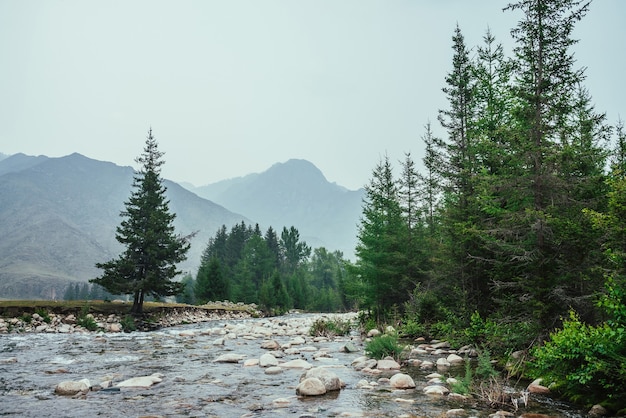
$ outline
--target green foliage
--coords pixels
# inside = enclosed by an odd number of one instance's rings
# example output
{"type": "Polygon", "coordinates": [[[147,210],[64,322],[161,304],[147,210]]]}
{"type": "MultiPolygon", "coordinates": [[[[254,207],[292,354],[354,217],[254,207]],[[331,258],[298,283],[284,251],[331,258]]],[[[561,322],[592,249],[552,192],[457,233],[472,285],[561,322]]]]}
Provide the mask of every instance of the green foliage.
{"type": "Polygon", "coordinates": [[[279,273],[276,271],[269,280],[264,281],[259,292],[259,302],[262,308],[266,313],[278,315],[282,314],[288,311],[291,304],[291,301],[288,293],[279,273]]]}
{"type": "Polygon", "coordinates": [[[374,337],[368,342],[366,343],[365,352],[370,358],[378,359],[382,359],[388,356],[398,359],[405,347],[399,343],[398,335],[388,334],[381,334],[381,335],[374,337]]]}
{"type": "Polygon", "coordinates": [[[500,374],[495,368],[493,364],[489,350],[485,348],[478,351],[478,362],[475,370],[475,374],[478,379],[484,380],[488,380],[496,377],[500,375],[500,374]]]}
{"type": "Polygon", "coordinates": [[[451,392],[463,395],[467,395],[471,394],[472,386],[474,382],[473,378],[473,374],[471,362],[467,361],[465,363],[465,373],[463,377],[452,384],[451,385],[451,392]]]}
{"type": "Polygon", "coordinates": [[[99,327],[92,314],[86,313],[83,312],[76,320],[76,324],[90,331],[96,331],[100,328],[99,327]]]}
{"type": "Polygon", "coordinates": [[[402,323],[399,329],[399,335],[404,338],[412,338],[421,337],[426,335],[426,326],[412,319],[408,319],[402,323]]]}
{"type": "Polygon", "coordinates": [[[27,313],[24,313],[20,318],[24,323],[29,324],[32,322],[32,315],[27,313]]]}
{"type": "Polygon", "coordinates": [[[121,319],[120,323],[124,332],[131,332],[136,330],[137,329],[135,319],[132,315],[127,315],[121,319]]]}
{"type": "Polygon", "coordinates": [[[563,322],[563,328],[550,335],[550,340],[533,351],[534,359],[531,364],[531,374],[535,377],[542,377],[556,390],[575,401],[587,404],[599,403],[608,399],[614,408],[619,409],[626,407],[626,400],[623,396],[626,391],[626,332],[623,325],[619,327],[613,327],[605,323],[595,327],[584,324],[574,312],[570,312],[569,318],[563,322]]]}
{"type": "Polygon", "coordinates": [[[309,331],[310,335],[315,337],[318,336],[331,337],[347,335],[349,334],[352,328],[351,322],[349,321],[342,320],[338,318],[329,318],[323,317],[316,320],[312,325],[309,331]]]}
{"type": "Polygon", "coordinates": [[[182,292],[175,296],[178,303],[182,303],[191,305],[196,304],[196,299],[195,290],[196,282],[190,274],[186,274],[181,281],[181,283],[184,287],[182,292]]]}
{"type": "Polygon", "coordinates": [[[38,308],[37,310],[36,308],[36,313],[41,317],[44,322],[49,324],[51,321],[51,317],[50,317],[48,312],[46,309],[38,308]]]}
{"type": "Polygon", "coordinates": [[[342,311],[349,301],[345,291],[353,281],[348,267],[349,263],[340,251],[330,252],[323,248],[316,248],[311,255],[311,249],[300,237],[299,232],[295,227],[283,228],[280,238],[271,226],[263,235],[258,224],[254,228],[242,222],[231,227],[229,232],[224,224],[209,241],[203,253],[200,267],[197,274],[195,289],[197,301],[229,299],[235,302],[257,303],[268,313],[279,314],[293,308],[324,312],[342,311]]]}

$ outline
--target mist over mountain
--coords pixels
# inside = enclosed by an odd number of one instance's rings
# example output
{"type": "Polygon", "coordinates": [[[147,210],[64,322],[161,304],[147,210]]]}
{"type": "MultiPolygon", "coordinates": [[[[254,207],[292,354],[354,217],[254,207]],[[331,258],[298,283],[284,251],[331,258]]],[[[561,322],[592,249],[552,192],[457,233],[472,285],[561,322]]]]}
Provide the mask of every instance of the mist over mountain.
{"type": "Polygon", "coordinates": [[[328,182],[321,171],[309,161],[298,159],[293,159],[286,162],[275,164],[266,171],[226,180],[192,189],[197,194],[258,222],[264,230],[270,225],[279,232],[283,226],[295,226],[299,231],[302,238],[312,247],[323,246],[330,250],[341,250],[347,258],[353,258],[357,239],[357,231],[364,193],[363,189],[352,191],[333,183],[328,182]]]}
{"type": "MultiPolygon", "coordinates": [[[[0,298],[61,298],[68,283],[79,281],[84,282],[102,273],[94,264],[116,257],[123,248],[115,241],[115,231],[121,220],[120,213],[131,192],[134,172],[131,167],[121,167],[112,163],[97,161],[76,153],[62,158],[35,157],[19,154],[0,160],[0,274],[0,298]]],[[[180,265],[181,269],[195,272],[200,260],[201,253],[209,239],[223,223],[227,225],[249,220],[199,196],[170,181],[164,180],[171,211],[177,214],[175,221],[176,232],[183,235],[199,231],[192,240],[188,260],[180,265]]]]}
{"type": "MultiPolygon", "coordinates": [[[[120,214],[131,193],[134,171],[132,167],[121,167],[109,162],[98,161],[76,153],[60,158],[19,154],[8,156],[0,154],[0,257],[0,299],[61,299],[68,284],[87,281],[102,273],[94,264],[115,258],[124,249],[115,239],[116,229],[121,220],[120,214]]],[[[164,180],[171,211],[176,214],[175,225],[177,234],[187,235],[196,232],[187,261],[178,267],[195,275],[204,247],[222,225],[231,226],[242,221],[248,224],[258,223],[265,230],[271,225],[279,234],[283,226],[295,226],[300,232],[301,238],[313,247],[323,246],[330,250],[341,250],[347,258],[353,258],[363,190],[351,191],[328,181],[317,167],[305,160],[290,160],[284,163],[277,163],[265,171],[196,188],[164,180]]]]}

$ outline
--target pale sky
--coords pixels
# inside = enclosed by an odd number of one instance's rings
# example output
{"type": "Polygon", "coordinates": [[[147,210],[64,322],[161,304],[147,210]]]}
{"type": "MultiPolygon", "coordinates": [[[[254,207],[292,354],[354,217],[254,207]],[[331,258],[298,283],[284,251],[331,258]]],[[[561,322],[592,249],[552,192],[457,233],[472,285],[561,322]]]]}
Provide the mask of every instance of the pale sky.
{"type": "MultiPolygon", "coordinates": [[[[292,158],[308,159],[323,171],[328,180],[355,190],[367,183],[376,164],[385,153],[394,161],[403,159],[404,152],[411,152],[417,162],[421,161],[423,126],[429,119],[438,133],[437,112],[448,105],[441,90],[451,66],[451,37],[458,21],[469,47],[479,45],[488,26],[510,56],[511,40],[509,32],[521,14],[501,11],[508,1],[490,0],[149,0],[0,0],[0,152],[7,154],[22,153],[57,157],[77,152],[95,159],[136,166],[134,159],[141,154],[148,129],[152,127],[161,151],[165,151],[164,177],[198,186],[263,170],[292,158]]],[[[587,67],[587,85],[598,111],[606,112],[610,123],[626,118],[626,0],[595,0],[588,15],[577,27],[575,35],[581,41],[575,48],[579,66],[587,67]]]]}

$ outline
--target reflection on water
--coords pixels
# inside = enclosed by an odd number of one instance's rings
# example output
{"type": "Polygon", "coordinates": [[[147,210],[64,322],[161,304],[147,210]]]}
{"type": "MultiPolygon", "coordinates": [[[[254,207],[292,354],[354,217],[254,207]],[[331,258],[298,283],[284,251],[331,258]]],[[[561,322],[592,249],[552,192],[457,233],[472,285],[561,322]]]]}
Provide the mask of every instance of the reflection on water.
{"type": "MultiPolygon", "coordinates": [[[[453,408],[464,408],[470,416],[485,417],[496,411],[479,408],[472,402],[455,402],[443,397],[426,396],[422,392],[428,373],[415,368],[403,370],[412,376],[418,387],[414,390],[394,390],[382,383],[373,389],[359,389],[356,384],[362,379],[375,382],[380,376],[367,375],[352,368],[351,361],[363,353],[344,353],[341,349],[350,339],[362,350],[364,345],[357,334],[321,344],[308,340],[306,345],[328,350],[333,358],[314,360],[312,351],[285,356],[282,360],[302,358],[314,365],[330,367],[347,384],[343,390],[320,397],[300,398],[294,395],[302,370],[287,370],[277,375],[266,375],[264,369],[257,366],[245,367],[241,364],[215,363],[214,359],[227,352],[244,356],[248,359],[258,358],[267,351],[259,347],[266,336],[244,336],[244,329],[286,329],[284,326],[271,328],[273,319],[226,321],[221,321],[183,326],[155,332],[122,334],[52,334],[0,335],[0,415],[73,417],[78,416],[157,416],[272,417],[295,416],[436,417],[453,408]],[[162,382],[150,388],[93,392],[73,398],[56,396],[53,389],[61,381],[88,378],[93,386],[109,380],[115,384],[129,378],[149,375],[160,372],[165,376],[162,382]],[[228,323],[230,336],[216,345],[216,339],[224,337],[223,333],[213,332],[224,328],[228,323]],[[16,357],[18,362],[1,362],[8,357],[16,357]]],[[[531,407],[524,412],[544,413],[554,416],[583,417],[579,412],[565,404],[533,400],[531,407]]],[[[305,321],[304,329],[316,318],[312,314],[276,318],[275,323],[297,324],[305,321]]],[[[288,343],[294,335],[272,336],[282,345],[288,343]]]]}

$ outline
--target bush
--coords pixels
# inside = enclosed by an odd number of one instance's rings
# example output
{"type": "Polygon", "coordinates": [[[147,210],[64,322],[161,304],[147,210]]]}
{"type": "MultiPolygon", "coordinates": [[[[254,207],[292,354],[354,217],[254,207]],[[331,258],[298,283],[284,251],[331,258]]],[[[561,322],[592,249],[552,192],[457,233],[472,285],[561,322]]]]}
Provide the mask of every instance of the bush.
{"type": "Polygon", "coordinates": [[[137,330],[136,326],[135,319],[132,315],[126,315],[122,320],[121,318],[120,325],[121,325],[124,332],[131,332],[137,330]]]}
{"type": "Polygon", "coordinates": [[[40,308],[36,310],[36,313],[41,317],[44,322],[48,324],[51,323],[51,319],[47,310],[40,308]]]}
{"type": "Polygon", "coordinates": [[[530,373],[534,377],[540,377],[550,383],[552,388],[574,401],[588,405],[608,401],[612,409],[616,410],[626,408],[626,400],[623,396],[626,391],[626,333],[623,326],[615,328],[605,323],[595,328],[584,324],[574,312],[570,312],[570,318],[562,323],[564,328],[550,335],[550,340],[534,350],[530,373]]]}
{"type": "Polygon", "coordinates": [[[326,318],[318,318],[312,325],[308,333],[312,336],[316,336],[333,337],[339,335],[346,335],[350,333],[352,325],[350,321],[346,321],[336,318],[332,319],[326,318]]]}
{"type": "Polygon", "coordinates": [[[422,324],[414,320],[409,319],[403,323],[400,327],[399,332],[402,337],[408,338],[412,338],[424,336],[426,332],[426,327],[422,324]]]}
{"type": "Polygon", "coordinates": [[[470,395],[473,382],[473,375],[471,363],[470,361],[465,361],[465,374],[461,379],[457,379],[455,383],[451,384],[451,388],[452,392],[463,395],[470,395]]]}
{"type": "Polygon", "coordinates": [[[381,359],[390,356],[396,359],[398,359],[405,347],[398,343],[398,335],[387,334],[382,334],[371,339],[366,345],[365,352],[370,358],[381,359]]]}
{"type": "Polygon", "coordinates": [[[86,305],[81,309],[81,313],[77,319],[76,324],[90,331],[95,331],[99,328],[95,320],[91,314],[89,314],[90,306],[86,305]]]}

